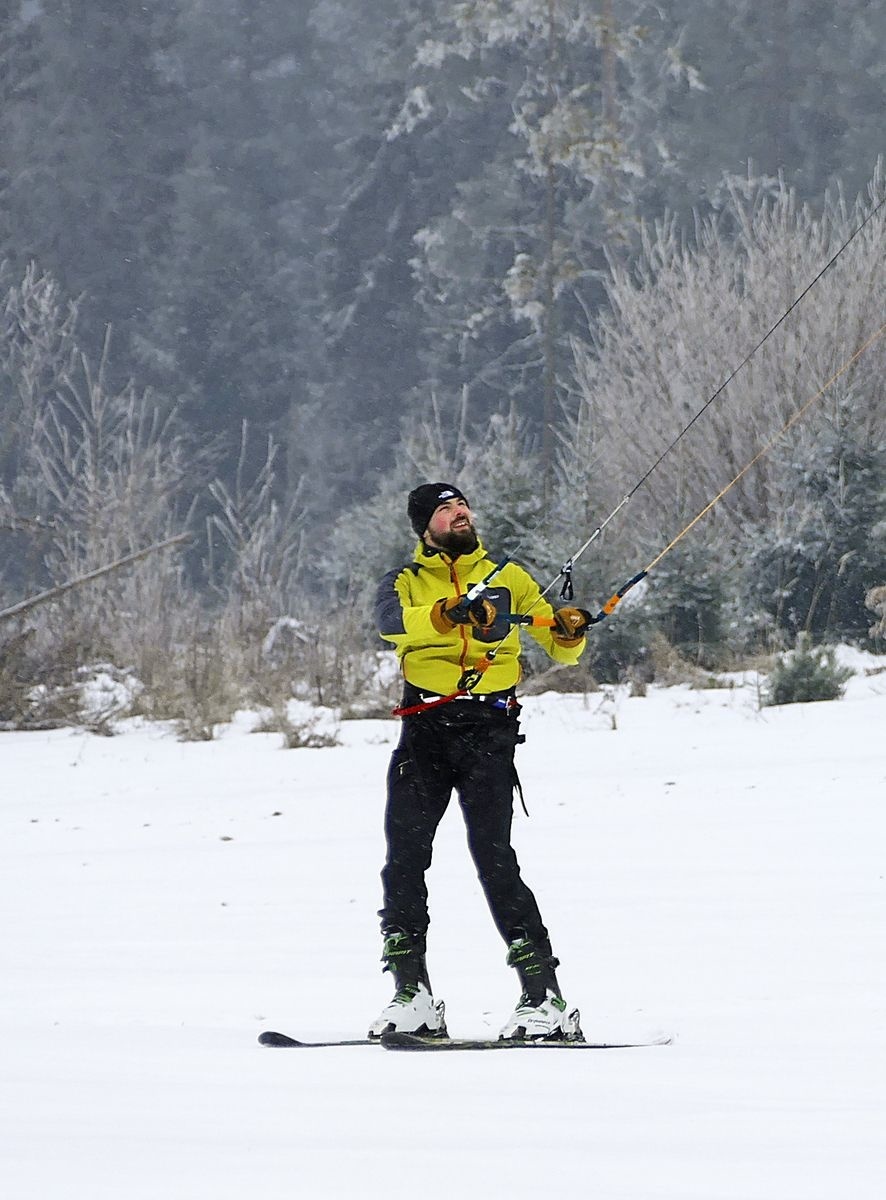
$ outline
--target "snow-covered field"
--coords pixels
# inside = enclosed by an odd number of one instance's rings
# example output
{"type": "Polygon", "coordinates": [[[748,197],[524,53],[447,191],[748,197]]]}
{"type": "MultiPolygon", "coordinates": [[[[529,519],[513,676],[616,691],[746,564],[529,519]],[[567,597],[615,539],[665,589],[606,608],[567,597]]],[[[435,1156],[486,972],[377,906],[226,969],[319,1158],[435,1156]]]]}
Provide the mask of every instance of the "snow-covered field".
{"type": "MultiPolygon", "coordinates": [[[[518,762],[531,814],[514,818],[521,863],[550,927],[567,1000],[580,1006],[586,1035],[601,1040],[673,1032],[673,1046],[618,1051],[404,1056],[373,1047],[283,1052],[260,1048],[255,1036],[269,1026],[306,1038],[361,1035],[389,996],[377,929],[384,773],[396,722],[348,722],[338,749],[283,751],[278,735],[250,734],[246,715],[209,744],[181,744],[166,728],[130,725],[110,740],[74,731],[0,735],[0,906],[4,920],[0,964],[0,1188],[9,1200],[281,1200],[285,1197],[570,1198],[613,1200],[881,1200],[886,1182],[886,674],[863,674],[886,661],[854,656],[858,671],[842,701],[759,710],[753,680],[719,691],[659,690],[632,700],[623,693],[528,698],[518,762]]],[[[430,969],[454,1034],[496,1033],[518,992],[474,878],[455,803],[440,830],[431,880],[430,969]]]]}

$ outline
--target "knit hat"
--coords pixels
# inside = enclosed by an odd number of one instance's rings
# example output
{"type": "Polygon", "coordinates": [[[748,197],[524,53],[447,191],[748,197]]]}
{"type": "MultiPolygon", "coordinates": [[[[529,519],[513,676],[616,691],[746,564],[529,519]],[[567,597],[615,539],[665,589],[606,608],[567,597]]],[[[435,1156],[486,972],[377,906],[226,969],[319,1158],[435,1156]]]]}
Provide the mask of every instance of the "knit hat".
{"type": "Polygon", "coordinates": [[[459,499],[468,504],[466,497],[455,485],[441,482],[420,485],[409,494],[407,512],[413,528],[418,537],[422,537],[434,512],[438,506],[452,499],[459,499]]]}

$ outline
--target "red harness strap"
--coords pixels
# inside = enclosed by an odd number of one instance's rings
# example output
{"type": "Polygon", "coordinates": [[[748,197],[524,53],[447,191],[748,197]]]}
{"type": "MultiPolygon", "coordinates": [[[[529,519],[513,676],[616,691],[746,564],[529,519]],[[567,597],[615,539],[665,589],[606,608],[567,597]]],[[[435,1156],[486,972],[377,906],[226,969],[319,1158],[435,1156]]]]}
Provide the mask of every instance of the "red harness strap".
{"type": "Polygon", "coordinates": [[[460,696],[469,694],[466,689],[461,689],[449,695],[438,697],[433,700],[396,708],[391,713],[396,717],[403,717],[413,715],[444,704],[454,700],[460,696]]]}
{"type": "Polygon", "coordinates": [[[494,650],[477,662],[475,667],[465,672],[459,681],[458,689],[452,693],[444,696],[439,696],[432,700],[396,708],[392,712],[392,716],[401,717],[413,715],[455,700],[463,696],[469,695],[472,689],[477,686],[483,674],[492,664],[494,650]]]}

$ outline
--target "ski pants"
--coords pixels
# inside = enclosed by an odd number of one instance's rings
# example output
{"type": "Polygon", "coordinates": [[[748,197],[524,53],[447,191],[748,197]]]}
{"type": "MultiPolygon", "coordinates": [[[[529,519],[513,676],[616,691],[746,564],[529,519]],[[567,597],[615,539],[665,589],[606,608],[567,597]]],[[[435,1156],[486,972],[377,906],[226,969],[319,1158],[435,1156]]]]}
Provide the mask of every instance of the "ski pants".
{"type": "Polygon", "coordinates": [[[400,929],[414,935],[423,947],[429,922],[425,874],[431,864],[433,839],[455,788],[465,821],[469,849],[497,929],[506,943],[523,934],[543,952],[550,954],[550,942],[533,894],[523,881],[511,840],[514,790],[517,780],[513,757],[518,736],[517,705],[509,713],[477,701],[456,701],[404,718],[400,741],[392,756],[388,773],[385,824],[387,855],[382,874],[384,905],[380,912],[383,930],[400,929]]]}

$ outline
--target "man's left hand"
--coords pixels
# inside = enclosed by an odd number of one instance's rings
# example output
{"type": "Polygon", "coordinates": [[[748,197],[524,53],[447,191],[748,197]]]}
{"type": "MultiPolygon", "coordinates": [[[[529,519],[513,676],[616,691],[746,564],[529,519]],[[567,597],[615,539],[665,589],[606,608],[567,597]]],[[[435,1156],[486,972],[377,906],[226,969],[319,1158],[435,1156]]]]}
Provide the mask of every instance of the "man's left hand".
{"type": "Polygon", "coordinates": [[[562,644],[573,645],[584,636],[587,628],[592,622],[592,615],[589,611],[574,607],[568,606],[557,609],[554,613],[555,626],[553,633],[553,638],[562,644]]]}

